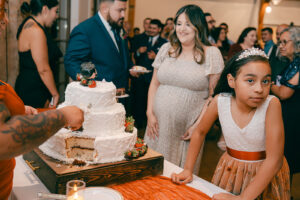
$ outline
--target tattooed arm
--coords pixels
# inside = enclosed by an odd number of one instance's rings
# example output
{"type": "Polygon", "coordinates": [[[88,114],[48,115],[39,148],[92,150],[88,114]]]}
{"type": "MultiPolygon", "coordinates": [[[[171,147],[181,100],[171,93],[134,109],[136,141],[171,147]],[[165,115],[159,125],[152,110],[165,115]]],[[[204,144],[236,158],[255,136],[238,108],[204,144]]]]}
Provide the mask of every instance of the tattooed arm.
{"type": "Polygon", "coordinates": [[[9,111],[3,102],[0,101],[0,160],[8,159],[27,152],[37,147],[45,141],[51,136],[55,133],[61,128],[65,126],[70,126],[76,129],[80,127],[82,123],[83,119],[83,114],[81,110],[74,106],[70,106],[57,110],[53,110],[45,112],[35,115],[26,115],[11,116],[9,111]]]}

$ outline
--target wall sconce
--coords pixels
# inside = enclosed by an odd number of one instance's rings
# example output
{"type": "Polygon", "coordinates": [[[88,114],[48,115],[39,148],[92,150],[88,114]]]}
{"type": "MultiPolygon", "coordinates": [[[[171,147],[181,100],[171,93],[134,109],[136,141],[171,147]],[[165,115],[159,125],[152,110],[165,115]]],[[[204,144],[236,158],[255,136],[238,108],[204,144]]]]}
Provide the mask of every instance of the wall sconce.
{"type": "Polygon", "coordinates": [[[265,11],[267,12],[265,13],[271,13],[272,9],[271,6],[267,6],[265,11]]]}
{"type": "Polygon", "coordinates": [[[278,5],[281,1],[282,0],[272,0],[272,2],[274,5],[278,5]]]}

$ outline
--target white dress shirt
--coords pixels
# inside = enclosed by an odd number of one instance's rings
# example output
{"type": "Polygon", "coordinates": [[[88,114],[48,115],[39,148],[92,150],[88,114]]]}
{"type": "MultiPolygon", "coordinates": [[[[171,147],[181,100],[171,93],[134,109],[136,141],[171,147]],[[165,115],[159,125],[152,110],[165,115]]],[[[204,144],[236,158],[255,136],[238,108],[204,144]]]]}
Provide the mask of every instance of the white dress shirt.
{"type": "Polygon", "coordinates": [[[115,45],[118,50],[119,52],[119,50],[116,40],[114,36],[114,34],[112,30],[112,28],[107,21],[108,20],[104,20],[106,19],[101,15],[100,11],[98,11],[98,14],[101,20],[105,27],[112,39],[115,45]]]}
{"type": "MultiPolygon", "coordinates": [[[[154,46],[154,45],[158,39],[159,38],[159,34],[153,37],[152,38],[152,45],[150,46],[154,46]]],[[[149,41],[150,43],[150,39],[149,37],[149,41]]]]}

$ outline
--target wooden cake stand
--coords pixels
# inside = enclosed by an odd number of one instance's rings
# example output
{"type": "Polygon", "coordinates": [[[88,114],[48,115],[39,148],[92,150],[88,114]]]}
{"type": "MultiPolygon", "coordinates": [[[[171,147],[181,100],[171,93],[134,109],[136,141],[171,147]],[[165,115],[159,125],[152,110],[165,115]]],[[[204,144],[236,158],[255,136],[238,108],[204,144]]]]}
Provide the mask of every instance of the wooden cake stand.
{"type": "Polygon", "coordinates": [[[162,155],[149,148],[148,147],[148,152],[143,156],[137,159],[126,161],[84,166],[76,166],[62,163],[62,162],[49,157],[43,153],[38,149],[24,155],[23,156],[24,160],[45,185],[51,193],[65,194],[66,190],[66,183],[70,180],[82,180],[86,182],[86,186],[105,186],[114,184],[118,184],[142,178],[142,177],[159,175],[163,173],[163,161],[164,159],[162,155]]]}

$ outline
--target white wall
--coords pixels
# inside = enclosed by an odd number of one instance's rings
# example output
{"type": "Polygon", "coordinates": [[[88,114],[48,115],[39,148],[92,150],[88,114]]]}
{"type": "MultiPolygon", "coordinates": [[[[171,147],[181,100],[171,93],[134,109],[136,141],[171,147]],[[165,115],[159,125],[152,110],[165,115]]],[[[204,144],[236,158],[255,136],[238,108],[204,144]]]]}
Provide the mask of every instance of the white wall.
{"type": "MultiPolygon", "coordinates": [[[[216,20],[216,26],[225,21],[229,26],[229,38],[234,41],[236,41],[241,32],[245,27],[250,26],[258,27],[258,17],[260,2],[260,0],[136,0],[135,13],[134,27],[138,27],[143,31],[143,19],[147,17],[160,19],[164,23],[167,17],[174,17],[179,8],[188,4],[194,4],[198,5],[206,12],[210,12],[216,20]]],[[[278,6],[272,6],[272,12],[269,14],[265,13],[264,25],[274,27],[279,24],[294,22],[295,25],[300,25],[300,1],[292,0],[290,1],[282,1],[278,6]]],[[[71,30],[79,23],[88,18],[92,15],[93,0],[71,0],[71,30]]]]}
{"type": "Polygon", "coordinates": [[[71,30],[77,25],[81,22],[88,18],[92,16],[93,12],[93,0],[72,0],[71,3],[71,18],[70,22],[71,30]]]}
{"type": "Polygon", "coordinates": [[[300,1],[284,1],[280,3],[279,6],[275,6],[271,5],[272,11],[272,12],[268,14],[266,12],[264,20],[264,24],[274,26],[280,24],[287,23],[285,24],[290,24],[290,22],[294,22],[295,25],[300,26],[300,1]]]}
{"type": "MultiPolygon", "coordinates": [[[[164,23],[166,18],[170,17],[174,17],[178,9],[187,4],[197,4],[206,12],[210,12],[217,22],[216,25],[218,25],[222,22],[226,22],[229,26],[229,38],[236,41],[241,32],[245,27],[250,26],[258,27],[258,17],[260,0],[136,0],[134,27],[140,27],[143,31],[143,19],[147,17],[160,19],[164,23]]],[[[294,20],[295,25],[300,25],[300,1],[291,1],[286,3],[282,1],[277,7],[273,6],[273,12],[265,15],[265,24],[274,24],[289,23],[294,20]]]]}

